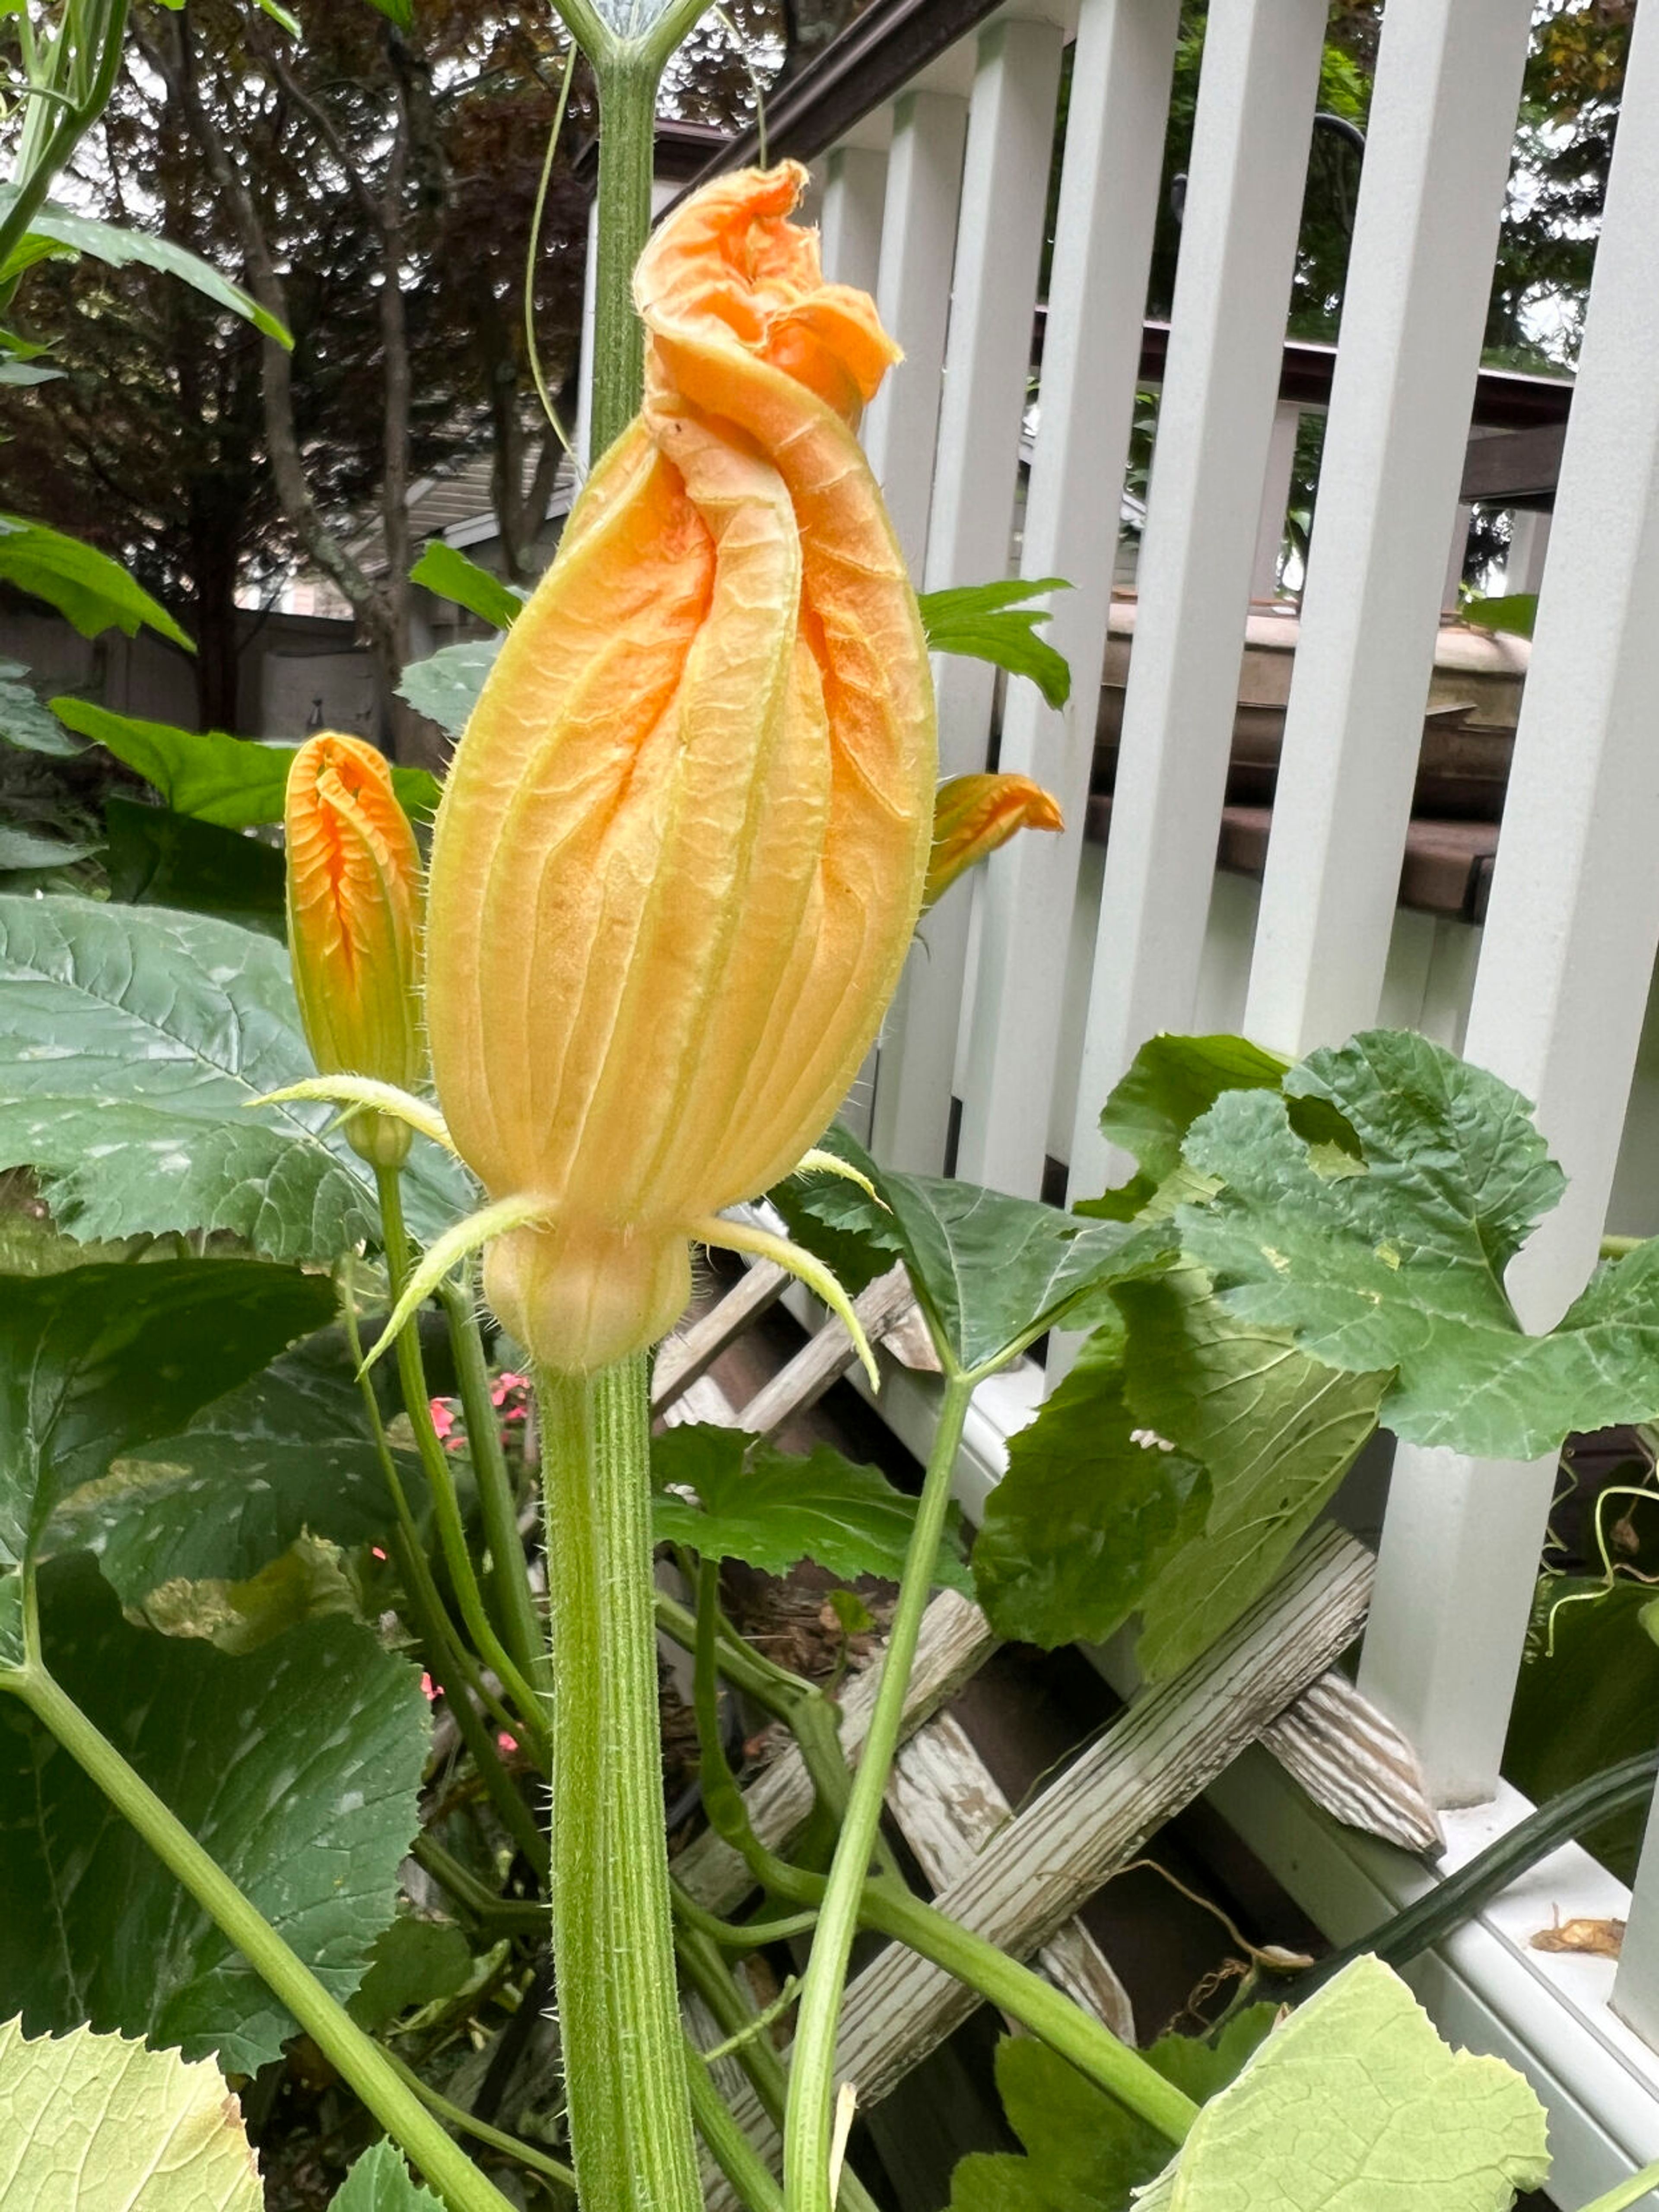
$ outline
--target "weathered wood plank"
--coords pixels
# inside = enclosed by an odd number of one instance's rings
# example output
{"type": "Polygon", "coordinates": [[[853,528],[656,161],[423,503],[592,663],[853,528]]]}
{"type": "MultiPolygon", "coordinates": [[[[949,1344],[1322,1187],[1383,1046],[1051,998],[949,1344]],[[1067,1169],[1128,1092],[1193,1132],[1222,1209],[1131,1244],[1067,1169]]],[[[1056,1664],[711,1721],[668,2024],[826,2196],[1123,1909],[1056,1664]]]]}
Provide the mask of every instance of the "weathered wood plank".
{"type": "Polygon", "coordinates": [[[652,1378],[651,1402],[653,1413],[663,1413],[750,1325],[777,1301],[792,1279],[786,1270],[768,1260],[755,1262],[709,1311],[699,1317],[683,1334],[665,1339],[657,1352],[652,1378]]]}
{"type": "Polygon", "coordinates": [[[1261,1741],[1316,1802],[1334,1818],[1414,1852],[1437,1851],[1444,1848],[1444,1835],[1412,1747],[1402,1733],[1364,1698],[1346,1676],[1334,1669],[1324,1674],[1262,1731],[1261,1741]]]}
{"type": "MultiPolygon", "coordinates": [[[[897,1753],[885,1800],[931,1886],[937,1893],[966,1872],[974,1859],[1014,1817],[1009,1802],[963,1728],[948,1711],[928,1722],[897,1753]]],[[[1097,2015],[1124,2041],[1134,2043],[1135,2030],[1131,2001],[1109,1962],[1082,1921],[1072,1918],[1056,1929],[1038,1954],[1041,1967],[1078,2002],[1097,2015]]]]}
{"type": "MultiPolygon", "coordinates": [[[[1337,1657],[1364,1620],[1375,1566],[1370,1552],[1344,1533],[1328,1527],[1311,1542],[1279,1583],[1181,1677],[1146,1694],[1036,1800],[1003,1829],[937,1899],[941,1910],[1017,1956],[1027,1957],[1161,1826],[1198,1794],[1337,1657]]],[[[842,2017],[836,2077],[856,2082],[861,2106],[878,2103],[916,2062],[974,2010],[978,1997],[938,1967],[892,1944],[850,1984],[842,2017]]],[[[776,2156],[777,2137],[754,2100],[741,2099],[738,2116],[770,2156],[776,2156]]]]}
{"type": "MultiPolygon", "coordinates": [[[[739,1424],[753,1435],[768,1436],[793,1415],[812,1404],[856,1362],[850,1333],[841,1321],[832,1316],[796,1354],[742,1409],[739,1424]]],[[[854,1310],[872,1344],[913,1309],[915,1302],[906,1272],[901,1264],[871,1283],[854,1302],[854,1310]]]]}
{"type": "MultiPolygon", "coordinates": [[[[945,1591],[934,1596],[925,1614],[903,1716],[907,1735],[927,1720],[982,1663],[997,1641],[980,1609],[956,1593],[945,1591]]],[[[773,1849],[786,1850],[812,1810],[813,1790],[799,1752],[792,1744],[744,1792],[745,1803],[757,1835],[773,1849]]],[[[729,1911],[753,1886],[747,1869],[738,1855],[711,1832],[705,1832],[675,1862],[675,1875],[695,1899],[714,1911],[729,1911]]],[[[884,1662],[878,1660],[848,1684],[842,1701],[842,1741],[848,1759],[855,1765],[862,1747],[884,1662]]]]}

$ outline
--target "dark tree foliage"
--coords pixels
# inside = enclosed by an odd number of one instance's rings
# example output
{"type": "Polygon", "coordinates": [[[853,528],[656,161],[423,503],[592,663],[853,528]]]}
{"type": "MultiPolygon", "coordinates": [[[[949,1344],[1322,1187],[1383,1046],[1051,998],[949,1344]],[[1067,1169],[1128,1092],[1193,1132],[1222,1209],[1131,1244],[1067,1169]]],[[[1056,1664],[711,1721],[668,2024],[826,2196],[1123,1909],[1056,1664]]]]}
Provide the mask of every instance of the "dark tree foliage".
{"type": "MultiPolygon", "coordinates": [[[[303,562],[331,576],[355,608],[388,691],[406,642],[408,548],[400,520],[410,481],[463,455],[491,450],[504,547],[520,570],[550,497],[557,446],[537,430],[520,306],[530,219],[564,58],[547,11],[428,0],[410,39],[365,5],[309,11],[302,42],[234,0],[196,0],[173,19],[146,9],[137,51],[74,183],[77,204],[184,240],[267,298],[295,333],[294,355],[283,362],[248,328],[161,276],[85,262],[38,270],[19,303],[30,335],[51,340],[62,379],[0,401],[6,499],[126,557],[198,635],[202,720],[235,727],[234,596],[303,562]]],[[[556,387],[572,371],[578,334],[586,197],[562,153],[552,179],[538,269],[538,325],[545,367],[556,387]]],[[[590,100],[579,76],[565,144],[573,144],[590,100]]]]}

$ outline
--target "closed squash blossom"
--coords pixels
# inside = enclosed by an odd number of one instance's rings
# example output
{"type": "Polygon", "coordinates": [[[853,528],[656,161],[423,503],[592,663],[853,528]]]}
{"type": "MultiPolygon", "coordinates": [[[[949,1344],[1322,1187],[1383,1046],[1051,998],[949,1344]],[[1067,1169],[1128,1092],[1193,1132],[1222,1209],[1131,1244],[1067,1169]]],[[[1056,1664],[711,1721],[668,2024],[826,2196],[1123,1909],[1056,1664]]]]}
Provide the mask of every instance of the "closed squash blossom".
{"type": "Polygon", "coordinates": [[[639,261],[634,290],[648,334],[644,410],[593,471],[554,563],[508,635],[460,744],[439,815],[429,877],[427,1006],[434,1079],[453,1140],[495,1200],[538,1200],[535,1222],[498,1237],[486,1256],[485,1292],[506,1326],[551,1369],[586,1372],[656,1340],[684,1310],[696,1224],[787,1174],[830,1121],[880,1025],[919,914],[931,842],[936,739],[927,659],[913,591],[853,425],[896,356],[866,295],[822,282],[815,235],[787,222],[805,173],[794,164],[720,179],[670,218],[639,261]]]}
{"type": "MultiPolygon", "coordinates": [[[[325,732],[307,740],[295,754],[286,787],[284,818],[289,933],[294,977],[305,1034],[319,1072],[368,1078],[404,1090],[413,1089],[424,1073],[420,1026],[420,857],[411,827],[395,794],[388,766],[376,748],[351,736],[325,732]]],[[[351,1115],[345,1133],[362,1157],[385,1167],[398,1165],[409,1150],[410,1131],[402,1122],[370,1109],[351,1115]]]]}

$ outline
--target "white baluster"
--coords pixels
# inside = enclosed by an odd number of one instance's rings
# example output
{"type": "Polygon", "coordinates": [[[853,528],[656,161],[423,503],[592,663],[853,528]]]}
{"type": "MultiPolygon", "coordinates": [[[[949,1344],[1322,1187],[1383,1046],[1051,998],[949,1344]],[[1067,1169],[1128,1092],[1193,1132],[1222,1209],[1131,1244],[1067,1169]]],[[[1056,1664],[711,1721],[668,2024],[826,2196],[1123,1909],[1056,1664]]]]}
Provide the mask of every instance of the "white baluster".
{"type": "Polygon", "coordinates": [[[878,283],[887,179],[886,152],[858,144],[835,148],[827,159],[821,222],[821,252],[824,274],[832,281],[874,293],[878,283]]]}

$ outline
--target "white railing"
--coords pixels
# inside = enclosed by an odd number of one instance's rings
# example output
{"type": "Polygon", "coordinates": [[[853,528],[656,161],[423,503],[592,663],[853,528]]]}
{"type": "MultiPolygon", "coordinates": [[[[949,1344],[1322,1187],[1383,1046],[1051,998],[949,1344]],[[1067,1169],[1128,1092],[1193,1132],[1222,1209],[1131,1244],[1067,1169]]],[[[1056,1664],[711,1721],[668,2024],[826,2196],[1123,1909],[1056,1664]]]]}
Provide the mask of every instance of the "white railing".
{"type": "MultiPolygon", "coordinates": [[[[1639,14],[1552,531],[1523,527],[1511,560],[1516,588],[1541,579],[1541,600],[1485,928],[1396,914],[1397,890],[1459,498],[1487,300],[1532,12],[1531,0],[1387,0],[1266,870],[1260,892],[1215,870],[1247,614],[1282,524],[1289,465],[1280,366],[1327,0],[1212,0],[1139,580],[1135,634],[1103,872],[1083,838],[1179,10],[1175,0],[1012,0],[817,163],[828,273],[872,287],[909,360],[871,411],[866,436],[915,572],[931,586],[1006,573],[1067,577],[1048,635],[1073,664],[1073,703],[1053,713],[1028,684],[1008,687],[999,757],[1061,799],[1066,834],[1018,840],[929,920],[882,1044],[873,1092],[872,1141],[890,1164],[939,1170],[957,1100],[959,1173],[1032,1194],[1054,1153],[1082,1195],[1116,1174],[1095,1126],[1104,1094],[1154,1030],[1228,1025],[1293,1053],[1387,1018],[1428,1028],[1533,1097],[1571,1194],[1516,1267],[1513,1288],[1528,1325],[1549,1326],[1592,1265],[1619,1169],[1622,1230],[1659,1228],[1659,1112],[1628,1109],[1659,940],[1659,310],[1651,225],[1659,201],[1659,1],[1639,14]],[[1016,494],[1060,63],[1076,42],[1028,489],[1015,552],[1016,494]]],[[[1497,1774],[1551,1493],[1553,1463],[1496,1467],[1401,1449],[1394,1472],[1360,1682],[1418,1744],[1457,1860],[1528,1809],[1497,1774]]],[[[1552,2107],[1559,2203],[1577,2205],[1659,2150],[1659,1845],[1650,1841],[1622,1966],[1529,1951],[1527,1931],[1563,1915],[1623,1913],[1626,1894],[1576,1848],[1559,1854],[1425,1963],[1419,1984],[1450,2033],[1525,2066],[1552,2107]]],[[[1431,1876],[1315,1816],[1267,1761],[1238,1767],[1218,1792],[1231,1819],[1337,1938],[1358,1932],[1431,1876]]],[[[985,765],[994,700],[987,672],[954,661],[938,668],[946,770],[985,765]]],[[[987,1393],[969,1439],[981,1485],[1038,1393],[1030,1373],[987,1393]]],[[[897,1423],[926,1419],[900,1386],[897,1423]]]]}

